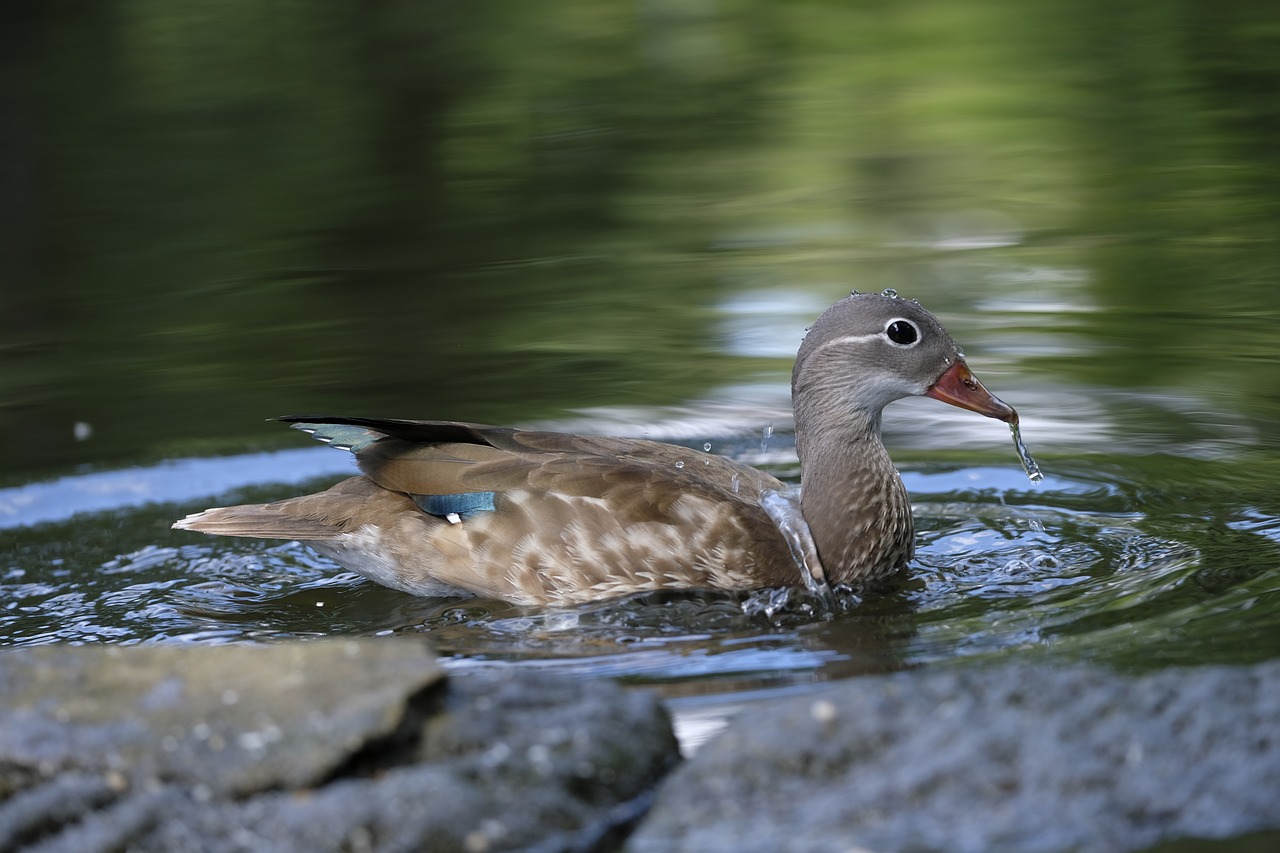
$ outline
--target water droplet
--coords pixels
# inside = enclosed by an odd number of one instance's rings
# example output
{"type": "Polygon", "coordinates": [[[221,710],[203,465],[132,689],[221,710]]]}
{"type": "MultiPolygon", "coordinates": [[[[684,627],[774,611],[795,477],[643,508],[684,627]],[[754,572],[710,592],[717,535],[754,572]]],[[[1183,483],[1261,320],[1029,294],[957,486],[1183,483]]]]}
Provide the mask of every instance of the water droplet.
{"type": "Polygon", "coordinates": [[[674,466],[678,469],[683,469],[684,467],[684,462],[682,461],[677,461],[674,466]]]}
{"type": "Polygon", "coordinates": [[[898,298],[898,294],[896,290],[892,288],[887,288],[882,291],[881,295],[888,298],[894,299],[898,298]]]}
{"type": "Polygon", "coordinates": [[[852,289],[850,292],[850,296],[856,296],[860,295],[860,291],[856,289],[852,289]]]}
{"type": "Polygon", "coordinates": [[[740,487],[741,483],[741,479],[740,475],[735,473],[732,479],[731,483],[732,489],[735,494],[739,492],[740,487]]]}
{"type": "Polygon", "coordinates": [[[764,428],[760,445],[760,451],[762,454],[766,452],[769,441],[772,436],[774,427],[771,423],[764,428]]]}
{"type": "Polygon", "coordinates": [[[712,448],[712,442],[705,442],[703,446],[703,450],[709,452],[712,448]]]}
{"type": "Polygon", "coordinates": [[[1026,474],[1031,482],[1038,483],[1044,479],[1038,465],[1030,454],[1021,436],[1019,424],[1015,421],[1009,424],[1016,451],[1026,474]]]}

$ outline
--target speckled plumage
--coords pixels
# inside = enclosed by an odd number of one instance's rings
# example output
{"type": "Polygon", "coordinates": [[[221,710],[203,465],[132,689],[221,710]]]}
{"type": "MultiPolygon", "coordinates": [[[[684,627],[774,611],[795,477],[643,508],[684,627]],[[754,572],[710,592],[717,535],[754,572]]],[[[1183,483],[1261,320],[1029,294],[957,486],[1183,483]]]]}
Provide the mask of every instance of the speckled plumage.
{"type": "MultiPolygon", "coordinates": [[[[787,488],[770,475],[720,456],[657,442],[510,429],[455,422],[319,417],[283,419],[355,455],[362,473],[323,492],[272,503],[210,509],[178,521],[174,527],[221,535],[297,539],[381,584],[419,595],[475,594],[525,604],[567,604],[662,588],[738,589],[801,584],[804,580],[787,540],[761,504],[763,495],[787,488]]],[[[797,445],[802,467],[801,509],[827,582],[854,583],[885,576],[905,566],[913,554],[913,531],[908,496],[879,436],[880,412],[893,399],[922,393],[1008,421],[1017,416],[971,377],[956,346],[936,319],[911,300],[856,294],[827,310],[804,339],[793,374],[797,445]]]]}

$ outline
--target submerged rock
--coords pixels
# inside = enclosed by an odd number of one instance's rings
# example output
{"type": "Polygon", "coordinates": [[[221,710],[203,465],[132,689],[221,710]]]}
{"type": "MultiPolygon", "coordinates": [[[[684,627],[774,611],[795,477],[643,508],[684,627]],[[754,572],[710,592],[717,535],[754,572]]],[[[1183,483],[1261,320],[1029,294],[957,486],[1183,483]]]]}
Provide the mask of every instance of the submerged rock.
{"type": "Polygon", "coordinates": [[[265,646],[41,648],[0,652],[0,849],[173,851],[404,850],[479,851],[583,846],[636,818],[654,784],[678,759],[669,721],[654,696],[603,682],[586,683],[515,670],[445,677],[424,645],[407,641],[323,641],[265,646]]]}
{"type": "Polygon", "coordinates": [[[852,680],[816,695],[762,707],[743,715],[663,784],[653,810],[626,846],[630,853],[681,851],[1015,851],[1133,851],[1179,837],[1225,838],[1280,826],[1280,661],[1251,667],[1171,669],[1136,679],[1085,667],[1058,669],[1017,666],[914,673],[852,680]]]}

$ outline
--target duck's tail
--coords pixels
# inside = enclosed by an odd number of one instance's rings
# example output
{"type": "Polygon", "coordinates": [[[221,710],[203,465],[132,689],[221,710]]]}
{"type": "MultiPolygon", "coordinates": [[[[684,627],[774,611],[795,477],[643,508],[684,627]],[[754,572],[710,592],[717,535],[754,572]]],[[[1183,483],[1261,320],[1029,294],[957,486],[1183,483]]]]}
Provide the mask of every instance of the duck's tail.
{"type": "Polygon", "coordinates": [[[213,508],[189,515],[173,523],[173,529],[194,531],[214,535],[271,539],[312,541],[324,541],[336,539],[342,532],[342,528],[325,519],[313,517],[298,512],[297,498],[274,503],[254,504],[213,508]]]}

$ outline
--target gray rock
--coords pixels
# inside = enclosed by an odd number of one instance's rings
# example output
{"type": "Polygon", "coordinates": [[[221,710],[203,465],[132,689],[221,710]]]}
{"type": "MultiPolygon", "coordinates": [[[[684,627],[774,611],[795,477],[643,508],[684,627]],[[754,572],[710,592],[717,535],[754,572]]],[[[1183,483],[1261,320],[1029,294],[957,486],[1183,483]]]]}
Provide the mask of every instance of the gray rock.
{"type": "Polygon", "coordinates": [[[513,669],[444,678],[430,653],[419,642],[366,640],[228,647],[41,648],[0,653],[0,851],[22,848],[51,851],[314,851],[588,849],[618,825],[634,820],[652,788],[678,758],[669,721],[654,696],[603,682],[586,683],[513,669]]]}
{"type": "Polygon", "coordinates": [[[853,680],[818,694],[745,713],[662,785],[655,807],[626,845],[631,853],[682,851],[952,851],[1131,851],[1178,837],[1224,838],[1280,826],[1280,661],[1251,667],[1171,669],[1136,679],[1085,667],[1055,669],[1021,666],[912,673],[853,680]]]}
{"type": "Polygon", "coordinates": [[[47,776],[68,770],[121,775],[137,785],[162,780],[196,788],[204,795],[241,795],[269,788],[309,786],[321,781],[364,745],[391,736],[406,717],[410,703],[444,676],[431,653],[421,644],[334,641],[260,646],[41,647],[0,653],[0,705],[5,717],[0,729],[0,766],[35,769],[47,776]]]}

